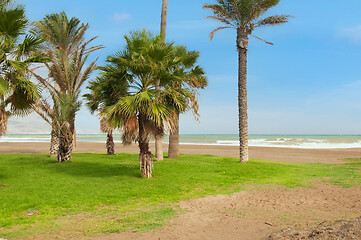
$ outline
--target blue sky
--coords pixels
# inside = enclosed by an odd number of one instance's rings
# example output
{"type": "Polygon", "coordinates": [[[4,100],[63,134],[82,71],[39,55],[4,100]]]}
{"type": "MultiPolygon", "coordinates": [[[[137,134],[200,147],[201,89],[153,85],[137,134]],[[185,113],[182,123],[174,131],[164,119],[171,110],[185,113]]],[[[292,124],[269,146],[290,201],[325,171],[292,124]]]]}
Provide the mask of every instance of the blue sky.
{"type": "MultiPolygon", "coordinates": [[[[280,5],[271,10],[269,14],[288,14],[293,16],[289,23],[275,27],[257,29],[254,34],[276,44],[272,47],[254,38],[250,39],[248,63],[248,78],[249,130],[250,134],[361,134],[361,1],[357,0],[340,1],[332,0],[281,0],[280,5]]],[[[181,133],[193,134],[212,133],[236,134],[238,130],[237,87],[237,56],[234,30],[223,30],[217,33],[211,42],[208,38],[209,33],[220,24],[205,17],[211,13],[201,7],[212,0],[186,0],[180,1],[168,0],[167,40],[186,45],[189,49],[201,51],[199,63],[206,71],[209,81],[209,87],[201,92],[200,123],[195,122],[190,114],[186,114],[181,117],[181,133]]],[[[123,36],[131,31],[146,29],[154,33],[159,33],[160,24],[161,0],[128,1],[112,0],[101,1],[83,0],[64,0],[60,1],[38,0],[17,0],[25,5],[28,18],[32,21],[40,20],[47,14],[65,11],[69,17],[74,16],[90,25],[88,36],[99,36],[96,43],[104,45],[104,49],[94,53],[93,57],[99,57],[98,63],[103,65],[105,57],[124,47],[123,36]]],[[[9,133],[16,133],[35,125],[33,132],[47,131],[47,126],[34,115],[24,119],[16,118],[9,121],[9,133]]],[[[99,124],[97,118],[90,115],[87,109],[83,108],[77,116],[77,133],[99,133],[99,124]]]]}

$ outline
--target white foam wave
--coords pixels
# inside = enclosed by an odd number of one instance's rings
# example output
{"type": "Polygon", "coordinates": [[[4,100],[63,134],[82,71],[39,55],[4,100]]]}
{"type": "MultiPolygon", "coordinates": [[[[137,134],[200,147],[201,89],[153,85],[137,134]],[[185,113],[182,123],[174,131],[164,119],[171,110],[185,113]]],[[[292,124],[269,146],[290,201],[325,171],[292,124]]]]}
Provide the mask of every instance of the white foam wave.
{"type": "MultiPolygon", "coordinates": [[[[279,138],[277,139],[249,139],[249,146],[262,147],[268,147],[291,148],[314,149],[328,149],[337,148],[341,149],[348,148],[361,148],[361,140],[353,142],[344,143],[330,142],[320,139],[306,139],[284,138],[279,138]]],[[[218,145],[235,146],[239,146],[239,141],[225,140],[219,140],[214,144],[206,144],[209,145],[218,145]]]]}
{"type": "MultiPolygon", "coordinates": [[[[355,148],[361,148],[361,137],[356,139],[344,138],[327,138],[319,137],[321,138],[293,137],[294,136],[282,138],[283,137],[273,137],[249,138],[249,146],[262,147],[296,148],[307,149],[330,149],[334,148],[338,149],[355,148]]],[[[226,139],[216,139],[210,140],[209,138],[201,139],[198,138],[194,139],[189,138],[188,140],[184,140],[181,144],[186,145],[207,145],[230,146],[239,146],[239,142],[236,138],[226,139]]],[[[18,143],[27,142],[50,142],[50,135],[38,136],[40,135],[32,136],[21,135],[13,136],[9,136],[4,136],[0,137],[0,142],[20,142],[18,143]]],[[[83,142],[91,142],[104,143],[106,140],[106,136],[99,136],[93,137],[79,135],[76,141],[83,142]]],[[[115,139],[116,144],[121,142],[119,139],[115,139]]],[[[167,143],[166,139],[163,143],[167,143]]]]}
{"type": "Polygon", "coordinates": [[[9,137],[3,136],[0,138],[0,142],[48,142],[50,141],[50,137],[38,137],[40,138],[34,137],[9,137]]]}

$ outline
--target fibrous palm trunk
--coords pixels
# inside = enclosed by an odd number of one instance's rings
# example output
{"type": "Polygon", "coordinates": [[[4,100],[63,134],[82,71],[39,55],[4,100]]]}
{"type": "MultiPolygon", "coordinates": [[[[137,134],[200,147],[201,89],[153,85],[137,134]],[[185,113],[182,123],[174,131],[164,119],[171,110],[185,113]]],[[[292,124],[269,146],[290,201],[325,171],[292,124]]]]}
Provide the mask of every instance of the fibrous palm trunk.
{"type": "Polygon", "coordinates": [[[107,140],[106,145],[107,151],[107,155],[114,155],[115,151],[114,150],[114,144],[112,131],[109,131],[107,134],[107,140]]]}
{"type": "Polygon", "coordinates": [[[177,113],[174,124],[174,129],[171,131],[170,132],[169,138],[168,155],[169,158],[174,158],[179,157],[179,113],[177,113]]]}
{"type": "Polygon", "coordinates": [[[7,131],[7,124],[8,118],[7,113],[5,107],[0,107],[0,136],[5,135],[7,131]]]}
{"type": "Polygon", "coordinates": [[[167,0],[163,0],[162,5],[161,22],[161,33],[163,40],[164,42],[165,40],[166,32],[167,16],[167,0]]]}
{"type": "Polygon", "coordinates": [[[52,126],[51,135],[50,152],[51,157],[56,157],[58,155],[59,145],[59,131],[57,127],[56,127],[54,123],[52,126]]]}
{"type": "Polygon", "coordinates": [[[59,145],[58,158],[58,162],[63,162],[72,160],[71,159],[71,155],[73,148],[73,129],[69,123],[67,122],[65,122],[60,129],[59,145]]]}
{"type": "Polygon", "coordinates": [[[139,154],[139,161],[140,165],[141,177],[145,177],[149,178],[152,177],[152,170],[153,164],[152,155],[150,151],[149,150],[149,142],[139,142],[140,153],[139,154]]]}
{"type": "MultiPolygon", "coordinates": [[[[162,4],[161,21],[161,34],[163,42],[165,42],[166,30],[167,9],[167,0],[163,0],[162,4]]],[[[162,137],[161,135],[157,135],[155,138],[155,152],[157,160],[163,160],[163,150],[162,137]]],[[[156,89],[160,89],[159,82],[157,82],[157,84],[156,89]]]]}
{"type": "Polygon", "coordinates": [[[145,177],[149,178],[152,177],[152,171],[153,163],[152,154],[149,149],[149,141],[147,138],[147,133],[145,132],[144,125],[145,119],[140,113],[138,117],[139,131],[139,151],[140,149],[139,157],[140,169],[141,173],[141,177],[145,177]]]}
{"type": "Polygon", "coordinates": [[[157,160],[163,160],[163,150],[162,137],[161,135],[157,135],[155,141],[155,148],[156,156],[157,160]]]}
{"type": "Polygon", "coordinates": [[[248,112],[247,99],[247,62],[248,40],[248,34],[238,28],[237,33],[237,46],[239,57],[238,95],[239,120],[239,130],[240,152],[240,162],[248,162],[248,115],[247,110],[248,112]]]}

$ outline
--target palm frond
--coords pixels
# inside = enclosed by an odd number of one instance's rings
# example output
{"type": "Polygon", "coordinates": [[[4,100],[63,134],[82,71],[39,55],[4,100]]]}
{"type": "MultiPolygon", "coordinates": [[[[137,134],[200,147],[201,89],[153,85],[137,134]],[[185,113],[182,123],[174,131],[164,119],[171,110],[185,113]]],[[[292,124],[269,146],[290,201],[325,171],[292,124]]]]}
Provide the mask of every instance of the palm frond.
{"type": "MultiPolygon", "coordinates": [[[[278,15],[271,17],[269,17],[259,21],[258,20],[261,16],[271,8],[279,4],[280,0],[216,0],[217,4],[205,4],[202,8],[213,11],[213,15],[207,17],[218,21],[224,24],[228,27],[233,28],[239,29],[243,32],[251,35],[254,29],[260,26],[269,26],[283,23],[288,22],[289,16],[285,15],[278,15]]],[[[211,33],[210,38],[212,38],[215,32],[216,32],[220,29],[216,29],[211,33]]]]}
{"type": "Polygon", "coordinates": [[[265,43],[270,45],[274,45],[274,44],[263,39],[254,35],[250,35],[253,37],[265,43]]]}
{"type": "Polygon", "coordinates": [[[216,32],[218,32],[220,30],[229,28],[231,27],[219,27],[215,29],[209,34],[209,39],[212,40],[216,32]]]}
{"type": "Polygon", "coordinates": [[[10,88],[10,85],[4,78],[0,77],[0,96],[4,96],[5,95],[9,92],[10,88]]]}
{"type": "Polygon", "coordinates": [[[15,115],[19,116],[23,116],[28,114],[32,111],[32,107],[36,102],[39,97],[40,96],[38,87],[33,83],[27,79],[20,77],[18,77],[16,82],[13,82],[12,87],[12,92],[10,96],[6,99],[6,104],[10,104],[10,108],[12,113],[15,115]]]}
{"type": "Polygon", "coordinates": [[[25,16],[25,11],[23,6],[19,5],[13,8],[9,8],[9,5],[5,6],[0,8],[0,36],[4,37],[7,39],[15,39],[19,37],[20,35],[24,34],[24,32],[27,26],[28,22],[25,16]]]}
{"type": "Polygon", "coordinates": [[[291,17],[290,15],[274,15],[261,20],[256,23],[256,27],[265,26],[270,26],[277,25],[285,23],[287,23],[291,17]]]}

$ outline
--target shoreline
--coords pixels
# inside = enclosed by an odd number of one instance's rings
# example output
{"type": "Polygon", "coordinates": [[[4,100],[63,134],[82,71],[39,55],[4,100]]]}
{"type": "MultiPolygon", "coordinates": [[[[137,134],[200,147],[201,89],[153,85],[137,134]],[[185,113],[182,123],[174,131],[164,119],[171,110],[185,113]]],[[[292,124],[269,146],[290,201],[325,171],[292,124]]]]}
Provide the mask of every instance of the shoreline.
{"type": "MultiPolygon", "coordinates": [[[[249,135],[249,141],[248,145],[251,147],[264,147],[302,149],[340,149],[361,148],[361,135],[249,135]]],[[[188,134],[180,134],[180,144],[183,145],[230,146],[239,147],[239,138],[234,134],[196,134],[192,135],[188,134]]],[[[26,142],[30,143],[35,142],[46,143],[50,142],[50,135],[46,134],[8,134],[5,136],[0,136],[0,143],[26,143],[26,142]]],[[[76,138],[77,142],[100,143],[104,143],[106,140],[106,134],[77,134],[76,138]]],[[[114,142],[121,143],[121,134],[113,134],[114,142]]],[[[163,143],[168,144],[168,137],[164,135],[163,143]]]]}
{"type": "MultiPolygon", "coordinates": [[[[354,158],[361,158],[361,148],[346,148],[342,149],[338,148],[330,149],[308,149],[294,148],[272,147],[255,147],[251,146],[249,149],[249,158],[293,163],[317,163],[336,164],[345,162],[341,159],[354,158]]],[[[211,155],[229,157],[239,157],[239,146],[205,145],[196,145],[180,144],[180,153],[185,154],[190,154],[211,155]]],[[[0,142],[0,153],[48,153],[50,142],[0,142]]],[[[105,143],[87,142],[82,142],[78,141],[73,152],[94,153],[106,153],[105,143]]],[[[121,143],[115,143],[115,153],[137,153],[139,152],[137,144],[125,145],[121,143]]],[[[167,153],[168,144],[163,144],[163,151],[167,153]]],[[[154,154],[154,143],[150,143],[150,149],[154,154]]]]}

